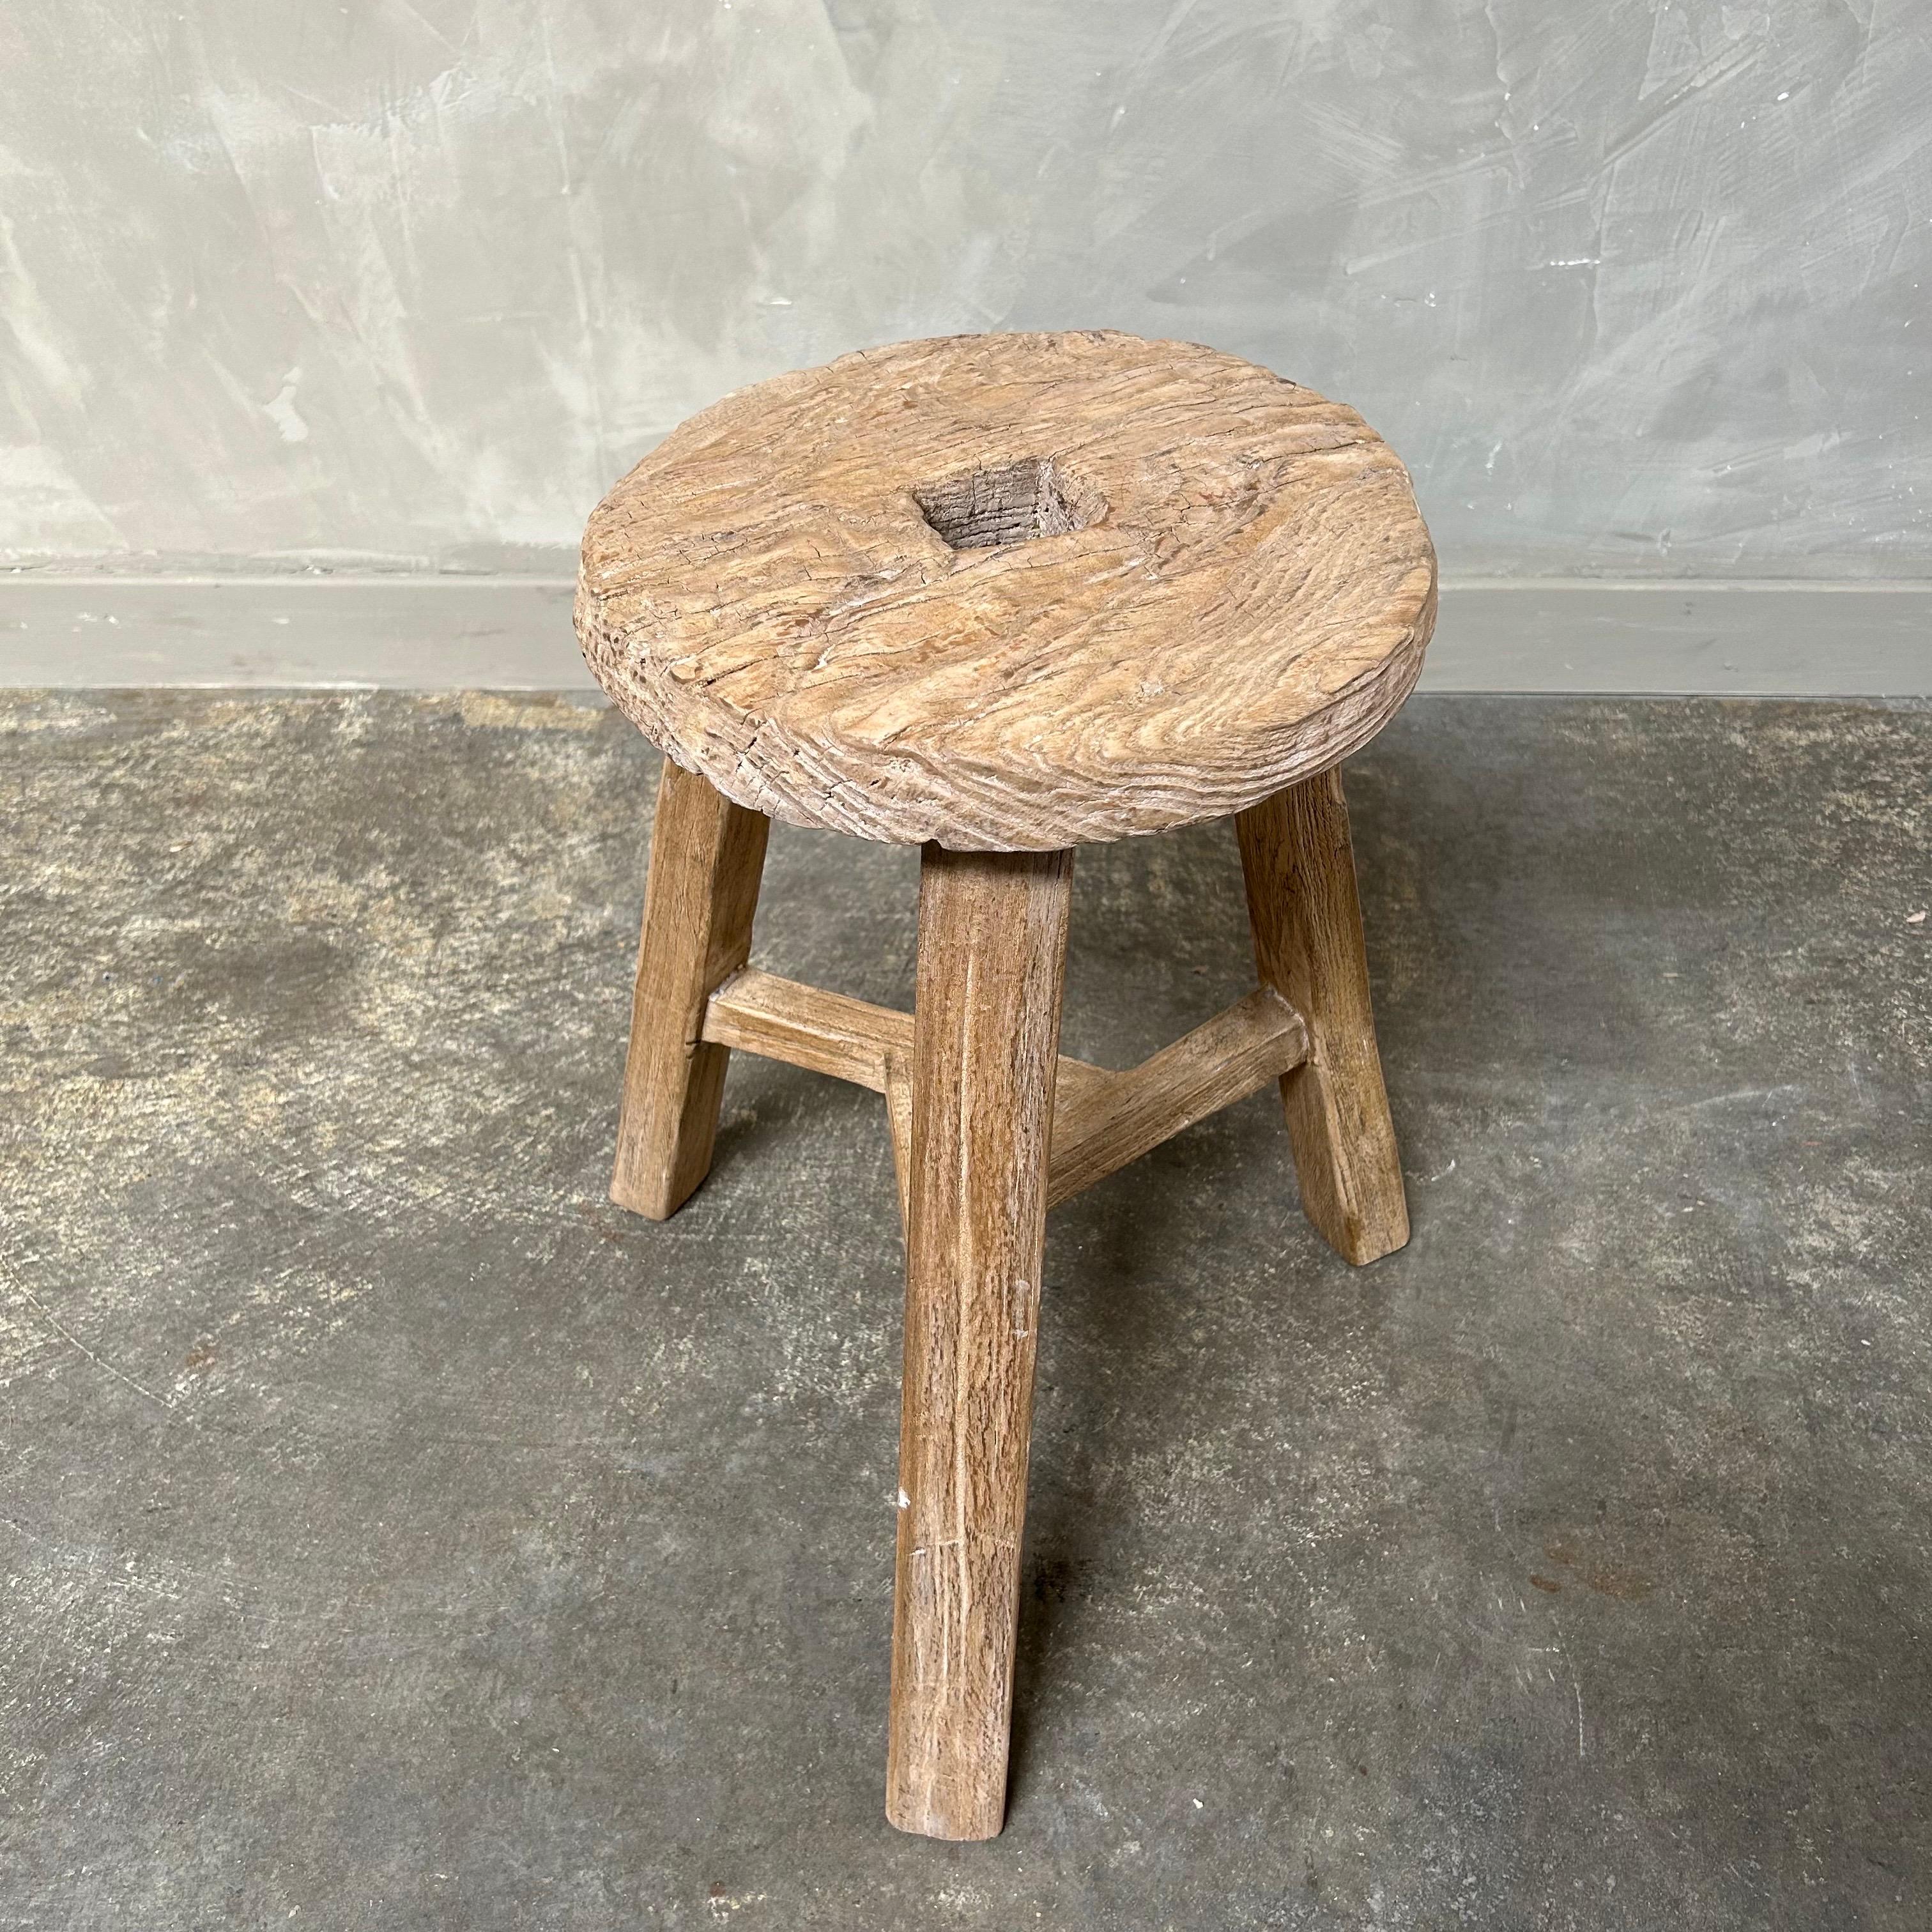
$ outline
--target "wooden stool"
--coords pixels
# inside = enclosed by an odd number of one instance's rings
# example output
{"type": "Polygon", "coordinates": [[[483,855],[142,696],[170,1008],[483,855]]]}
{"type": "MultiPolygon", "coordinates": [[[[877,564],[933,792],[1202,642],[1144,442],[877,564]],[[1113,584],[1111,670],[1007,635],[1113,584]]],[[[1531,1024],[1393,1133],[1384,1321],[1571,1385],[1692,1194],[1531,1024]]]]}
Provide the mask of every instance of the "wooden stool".
{"type": "Polygon", "coordinates": [[[1413,687],[1435,617],[1435,558],[1402,464],[1356,413],[1256,366],[1198,346],[1099,332],[950,338],[862,352],[736,393],[680,426],[599,505],[584,538],[576,621],[586,658],[608,694],[668,756],[656,818],[612,1198],[653,1219],[675,1212],[708,1171],[729,1050],[737,1047],[860,1083],[886,1099],[908,1248],[902,1423],[886,1808],[895,1826],[946,1839],[992,1837],[1002,1824],[1046,1210],[1193,1123],[1278,1076],[1306,1214],[1347,1261],[1370,1262],[1408,1239],[1402,1183],[1376,1048],[1340,760],[1376,734],[1413,687]],[[1058,1055],[1072,848],[1233,814],[1245,876],[1260,988],[1136,1068],[1118,1072],[1058,1055]],[[770,818],[886,842],[922,843],[915,1014],[891,1010],[752,968],[747,959],[770,818]]]}

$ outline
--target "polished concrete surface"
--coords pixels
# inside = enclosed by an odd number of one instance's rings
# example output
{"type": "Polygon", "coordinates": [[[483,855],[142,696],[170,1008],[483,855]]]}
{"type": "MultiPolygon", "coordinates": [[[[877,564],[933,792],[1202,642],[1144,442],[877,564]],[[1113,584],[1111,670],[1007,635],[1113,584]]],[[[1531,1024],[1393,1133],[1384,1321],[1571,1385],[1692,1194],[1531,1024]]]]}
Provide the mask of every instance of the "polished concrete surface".
{"type": "MultiPolygon", "coordinates": [[[[989,1845],[946,1846],[895,1834],[880,1810],[895,1477],[899,1250],[884,1118],[872,1096],[740,1056],[711,1180],[671,1223],[646,1225],[605,1200],[655,762],[609,710],[525,698],[179,693],[0,698],[0,1927],[857,1928],[1922,1928],[1932,1902],[1932,710],[1909,706],[1423,697],[1348,770],[1384,1050],[1415,1226],[1405,1252],[1354,1273],[1300,1219],[1275,1099],[1259,1094],[1060,1210],[1050,1231],[1010,1823],[989,1845]]],[[[1238,864],[1223,826],[1081,853],[1066,1032],[1069,1050],[1122,1064],[1240,993],[1250,975],[1238,864]]],[[[756,956],[776,970],[904,1003],[913,937],[914,855],[778,829],[756,956]]]]}

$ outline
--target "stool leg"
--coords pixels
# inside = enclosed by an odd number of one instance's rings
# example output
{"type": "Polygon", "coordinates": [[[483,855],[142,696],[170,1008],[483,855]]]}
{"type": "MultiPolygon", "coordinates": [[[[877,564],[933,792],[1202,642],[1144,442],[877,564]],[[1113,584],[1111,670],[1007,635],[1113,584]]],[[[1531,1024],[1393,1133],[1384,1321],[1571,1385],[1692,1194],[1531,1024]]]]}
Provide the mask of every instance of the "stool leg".
{"type": "Polygon", "coordinates": [[[926,848],[920,900],[900,1480],[886,1803],[888,1820],[901,1829],[946,1839],[984,1839],[999,1832],[1004,1814],[1048,1158],[1072,868],[1072,852],[962,854],[926,848]]]}
{"type": "Polygon", "coordinates": [[[1349,827],[1339,770],[1333,770],[1292,786],[1236,818],[1258,976],[1303,1014],[1310,1043],[1307,1061],[1282,1077],[1281,1088],[1304,1211],[1317,1230],[1350,1263],[1366,1264],[1404,1246],[1410,1234],[1400,1168],[1376,1044],[1349,827]]]}
{"type": "Polygon", "coordinates": [[[710,1168],[729,1049],[700,1039],[706,1000],[719,984],[747,962],[770,820],[725,799],[706,781],[666,760],[658,795],[611,1194],[615,1203],[657,1220],[668,1218],[699,1185],[710,1168]]]}

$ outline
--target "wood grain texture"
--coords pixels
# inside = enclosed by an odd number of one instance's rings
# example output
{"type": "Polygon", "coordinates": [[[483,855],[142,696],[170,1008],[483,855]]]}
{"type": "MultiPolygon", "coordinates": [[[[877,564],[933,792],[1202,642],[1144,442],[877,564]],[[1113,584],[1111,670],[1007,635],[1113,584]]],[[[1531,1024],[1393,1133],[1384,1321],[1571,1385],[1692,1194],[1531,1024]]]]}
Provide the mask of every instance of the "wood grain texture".
{"type": "Polygon", "coordinates": [[[913,1102],[912,1064],[910,1054],[889,1050],[886,1056],[884,1093],[902,1236],[909,1239],[910,1225],[910,1184],[913,1140],[913,1102]]]}
{"type": "Polygon", "coordinates": [[[1240,814],[1236,821],[1258,974],[1301,1015],[1309,1036],[1306,1060],[1282,1077],[1282,1092],[1304,1210],[1317,1231],[1350,1262],[1365,1264],[1403,1246],[1410,1233],[1400,1162],[1376,1042],[1348,821],[1340,772],[1332,770],[1302,782],[1240,814]]]}
{"type": "Polygon", "coordinates": [[[590,518],[582,550],[576,622],[586,661],[610,695],[667,754],[758,812],[879,839],[972,849],[1042,850],[1158,830],[1244,808],[1340,759],[1376,732],[1413,686],[1435,617],[1435,558],[1401,463],[1355,412],[1248,362],[1195,345],[1096,332],[951,337],[865,351],[732,394],[676,429],[612,491],[590,518]]]}
{"type": "Polygon", "coordinates": [[[1018,1580],[1072,854],[960,854],[927,847],[921,884],[893,1658],[889,1722],[887,1816],[899,1828],[944,1838],[982,1838],[997,1833],[1004,1820],[1018,1580]]]}
{"type": "Polygon", "coordinates": [[[706,781],[666,762],[658,789],[610,1198],[619,1204],[658,1220],[669,1216],[696,1188],[710,1168],[729,1049],[703,1041],[702,1030],[711,991],[744,964],[748,950],[769,830],[768,820],[724,798],[706,781]]]}
{"type": "Polygon", "coordinates": [[[1054,1114],[1048,1198],[1051,1209],[1186,1128],[1297,1065],[1306,1053],[1306,1034],[1300,1018],[1276,990],[1264,986],[1130,1070],[1111,1075],[1076,1100],[1062,1099],[1054,1114]]]}
{"type": "Polygon", "coordinates": [[[704,1021],[704,1039],[722,1046],[738,1048],[885,1093],[889,1056],[910,1060],[914,1030],[913,1015],[748,967],[721,985],[710,996],[704,1021]]]}
{"type": "MultiPolygon", "coordinates": [[[[1299,1017],[1275,991],[1263,988],[1133,1068],[1117,1072],[1061,1054],[1058,1060],[1048,1200],[1050,1209],[1295,1064],[1306,1054],[1306,1034],[1299,1017]]],[[[746,966],[711,993],[702,1027],[705,1042],[750,1052],[856,1084],[886,1096],[904,1224],[910,1144],[914,1016],[746,966]]]]}
{"type": "MultiPolygon", "coordinates": [[[[748,967],[732,974],[711,994],[703,1023],[703,1038],[723,1046],[739,1048],[856,1084],[874,1091],[890,1094],[890,1062],[896,1058],[910,1070],[916,1025],[913,1014],[748,967]]],[[[1058,1060],[1058,1090],[1064,1096],[1082,1096],[1120,1077],[1109,1070],[1063,1055],[1058,1060]]]]}

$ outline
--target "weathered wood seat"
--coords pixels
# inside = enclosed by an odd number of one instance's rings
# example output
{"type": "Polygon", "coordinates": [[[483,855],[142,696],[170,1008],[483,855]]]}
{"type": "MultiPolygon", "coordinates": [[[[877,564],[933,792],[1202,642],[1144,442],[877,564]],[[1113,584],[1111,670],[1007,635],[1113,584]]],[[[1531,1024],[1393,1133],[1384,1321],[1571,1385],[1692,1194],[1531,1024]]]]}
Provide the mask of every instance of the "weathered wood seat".
{"type": "Polygon", "coordinates": [[[1407,1211],[1377,1053],[1339,760],[1377,731],[1414,686],[1435,616],[1435,559],[1401,464],[1355,413],[1254,365],[1196,346],[1095,333],[950,338],[863,352],[731,395],[670,434],[596,509],[585,536],[577,614],[584,653],[602,684],[667,756],[656,823],[612,1196],[658,1219],[679,1208],[708,1171],[728,1052],[752,1051],[857,1082],[885,1096],[900,1182],[908,1287],[887,1812],[904,1828],[951,1838],[992,1836],[1001,1824],[1046,1210],[1269,1078],[1280,1079],[1304,1210],[1348,1261],[1370,1262],[1407,1240],[1407,1211]],[[1057,1052],[1072,846],[1234,816],[1262,983],[1255,992],[1138,1067],[1117,1073],[1057,1052]],[[749,940],[770,818],[923,846],[915,1013],[894,1012],[749,967],[749,940]]]}
{"type": "Polygon", "coordinates": [[[1160,830],[1242,809],[1344,757],[1376,732],[1413,685],[1434,616],[1434,559],[1400,462],[1354,412],[1251,364],[1198,346],[1100,334],[961,337],[863,352],[731,395],[674,430],[597,508],[584,541],[578,622],[586,658],[605,688],[656,743],[740,805],[789,822],[956,849],[1040,850],[1160,830]]]}

